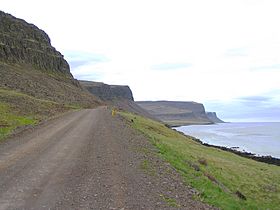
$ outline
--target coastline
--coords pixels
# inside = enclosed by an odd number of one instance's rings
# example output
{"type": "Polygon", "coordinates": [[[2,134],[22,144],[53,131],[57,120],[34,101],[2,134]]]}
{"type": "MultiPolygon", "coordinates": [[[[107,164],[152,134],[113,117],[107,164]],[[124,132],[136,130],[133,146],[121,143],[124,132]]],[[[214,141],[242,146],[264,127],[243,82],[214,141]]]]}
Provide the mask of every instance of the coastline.
{"type": "Polygon", "coordinates": [[[245,152],[236,150],[233,148],[228,148],[228,147],[212,145],[207,143],[204,143],[199,139],[192,136],[187,135],[184,133],[175,129],[172,130],[174,130],[181,134],[202,145],[209,147],[215,148],[233,153],[240,156],[254,160],[259,162],[263,162],[269,164],[280,166],[280,159],[270,156],[257,156],[256,154],[244,151],[245,152]]]}

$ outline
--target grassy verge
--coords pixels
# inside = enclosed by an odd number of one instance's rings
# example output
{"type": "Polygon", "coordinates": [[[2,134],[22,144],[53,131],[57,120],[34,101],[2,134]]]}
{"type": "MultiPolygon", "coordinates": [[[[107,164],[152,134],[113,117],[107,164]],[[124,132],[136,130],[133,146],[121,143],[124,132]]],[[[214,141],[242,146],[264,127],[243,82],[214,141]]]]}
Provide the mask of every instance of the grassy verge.
{"type": "Polygon", "coordinates": [[[19,116],[10,112],[10,109],[8,105],[4,103],[0,102],[0,140],[4,139],[7,135],[9,135],[12,131],[18,127],[28,125],[33,125],[37,123],[37,120],[29,116],[19,116]]]}
{"type": "Polygon", "coordinates": [[[51,101],[38,99],[34,97],[14,91],[5,89],[0,89],[0,140],[4,139],[16,129],[21,126],[34,125],[42,120],[47,119],[59,113],[61,113],[71,109],[76,109],[80,107],[76,106],[68,105],[56,103],[51,101]]]}
{"type": "Polygon", "coordinates": [[[160,155],[181,173],[186,183],[197,189],[199,192],[197,199],[223,209],[279,209],[280,203],[280,167],[258,162],[238,156],[234,154],[213,148],[206,147],[186,137],[171,129],[169,129],[162,124],[145,118],[128,113],[119,113],[127,119],[135,129],[141,132],[148,137],[153,144],[158,148],[160,155]]]}

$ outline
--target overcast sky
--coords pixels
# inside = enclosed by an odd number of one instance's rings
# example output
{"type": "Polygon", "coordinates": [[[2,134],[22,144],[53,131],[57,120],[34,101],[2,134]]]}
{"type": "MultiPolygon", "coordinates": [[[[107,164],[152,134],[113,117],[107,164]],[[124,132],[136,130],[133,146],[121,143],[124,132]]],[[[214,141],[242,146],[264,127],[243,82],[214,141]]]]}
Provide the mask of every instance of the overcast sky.
{"type": "Polygon", "coordinates": [[[237,121],[280,121],[280,29],[279,25],[280,15],[280,0],[124,0],[82,0],[78,1],[54,0],[45,1],[33,0],[0,0],[0,9],[36,25],[47,32],[57,50],[64,54],[71,66],[71,71],[75,78],[86,80],[101,81],[110,84],[126,84],[130,86],[136,100],[174,100],[203,102],[208,111],[217,111],[219,116],[223,119],[237,121]]]}

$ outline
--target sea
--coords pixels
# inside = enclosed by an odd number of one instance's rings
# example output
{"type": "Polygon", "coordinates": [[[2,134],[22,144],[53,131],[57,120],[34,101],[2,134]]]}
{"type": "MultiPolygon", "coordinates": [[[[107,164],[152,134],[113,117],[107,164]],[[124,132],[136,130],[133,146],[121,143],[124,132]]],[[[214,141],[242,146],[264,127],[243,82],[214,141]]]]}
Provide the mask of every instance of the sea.
{"type": "Polygon", "coordinates": [[[183,126],[175,128],[177,130],[182,132],[186,134],[197,138],[201,140],[202,142],[218,146],[222,146],[235,149],[241,151],[245,152],[250,152],[258,156],[271,156],[276,158],[280,158],[280,122],[250,122],[248,123],[221,123],[210,125],[199,125],[183,126]]]}

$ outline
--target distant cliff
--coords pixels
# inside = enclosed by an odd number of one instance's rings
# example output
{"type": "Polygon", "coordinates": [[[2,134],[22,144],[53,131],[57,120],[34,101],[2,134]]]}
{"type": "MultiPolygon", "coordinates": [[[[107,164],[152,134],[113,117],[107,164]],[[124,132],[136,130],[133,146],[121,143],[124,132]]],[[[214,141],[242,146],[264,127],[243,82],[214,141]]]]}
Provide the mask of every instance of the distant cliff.
{"type": "Polygon", "coordinates": [[[217,117],[217,116],[216,112],[206,112],[207,117],[213,122],[216,123],[224,123],[224,121],[223,121],[217,117]]]}
{"type": "Polygon", "coordinates": [[[198,103],[194,102],[188,102],[168,101],[141,101],[136,103],[138,104],[138,105],[149,112],[151,114],[157,118],[168,124],[172,126],[176,126],[194,124],[210,124],[214,123],[207,117],[203,104],[198,103]]]}
{"type": "Polygon", "coordinates": [[[110,85],[99,82],[85,81],[79,81],[81,85],[91,93],[96,96],[100,98],[101,100],[108,101],[123,99],[134,101],[133,97],[131,89],[127,86],[115,85],[110,85]]]}
{"type": "Polygon", "coordinates": [[[87,81],[79,81],[82,87],[88,91],[93,95],[106,103],[107,105],[115,107],[119,109],[138,114],[155,120],[159,120],[153,115],[152,115],[136,103],[134,101],[133,95],[131,90],[129,86],[115,85],[110,85],[99,82],[87,81]]]}
{"type": "Polygon", "coordinates": [[[68,64],[61,53],[56,50],[51,44],[50,38],[48,36],[45,32],[34,25],[26,22],[11,15],[0,11],[0,88],[21,92],[37,98],[49,100],[65,104],[75,104],[85,106],[91,106],[99,103],[93,96],[83,89],[77,81],[73,78],[68,64]]]}

